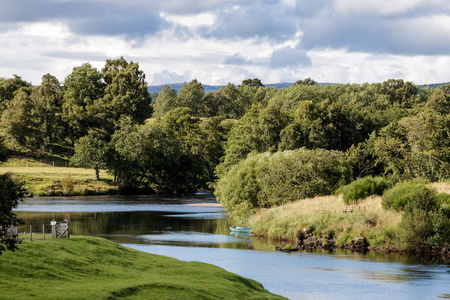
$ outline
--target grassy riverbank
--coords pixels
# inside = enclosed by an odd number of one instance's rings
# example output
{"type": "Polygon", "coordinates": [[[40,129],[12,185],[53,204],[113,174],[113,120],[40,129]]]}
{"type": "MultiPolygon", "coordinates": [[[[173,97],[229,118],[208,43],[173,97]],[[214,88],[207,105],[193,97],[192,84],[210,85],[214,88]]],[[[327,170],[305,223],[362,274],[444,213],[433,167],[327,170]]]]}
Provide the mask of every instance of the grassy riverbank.
{"type": "MultiPolygon", "coordinates": [[[[335,246],[351,245],[353,238],[364,237],[371,249],[388,250],[403,250],[404,246],[398,237],[403,213],[392,209],[383,209],[381,196],[371,196],[359,202],[354,208],[353,212],[343,212],[344,204],[342,197],[334,195],[301,200],[269,209],[263,209],[257,212],[251,219],[254,234],[269,239],[283,241],[295,247],[295,243],[302,237],[302,230],[307,228],[316,239],[316,245],[320,246],[330,240],[335,240],[335,246]]],[[[433,183],[429,185],[441,193],[450,193],[450,183],[433,183]]]]}
{"type": "Polygon", "coordinates": [[[118,188],[112,184],[113,177],[104,170],[100,170],[100,181],[96,181],[94,170],[82,168],[65,167],[69,165],[67,161],[58,157],[43,157],[39,158],[27,157],[13,157],[6,162],[0,165],[0,174],[7,172],[17,174],[20,178],[26,182],[26,186],[31,190],[32,194],[39,196],[74,195],[114,194],[118,192],[118,188]]]}
{"type": "Polygon", "coordinates": [[[2,292],[1,299],[116,299],[120,298],[139,299],[283,299],[264,290],[259,283],[239,276],[212,265],[196,262],[184,262],[171,258],[137,251],[100,238],[75,236],[68,239],[23,242],[15,252],[6,251],[0,257],[0,285],[2,292]]]}
{"type": "Polygon", "coordinates": [[[280,240],[284,240],[288,242],[294,242],[304,228],[309,228],[313,232],[314,236],[320,237],[326,235],[331,238],[336,238],[336,245],[349,244],[353,238],[362,236],[367,238],[371,246],[384,247],[394,240],[394,232],[401,220],[401,214],[393,210],[384,210],[381,206],[381,197],[377,196],[370,197],[362,201],[356,206],[354,213],[342,213],[344,205],[341,197],[335,196],[325,196],[302,200],[285,205],[269,209],[259,211],[253,218],[253,230],[255,234],[271,239],[280,240]]]}

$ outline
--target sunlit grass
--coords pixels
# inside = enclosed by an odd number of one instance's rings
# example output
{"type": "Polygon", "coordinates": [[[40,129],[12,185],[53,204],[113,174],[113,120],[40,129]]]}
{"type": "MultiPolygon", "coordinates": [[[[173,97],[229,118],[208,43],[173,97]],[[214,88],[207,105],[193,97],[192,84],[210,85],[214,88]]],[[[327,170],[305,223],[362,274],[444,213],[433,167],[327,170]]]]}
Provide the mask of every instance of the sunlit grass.
{"type": "Polygon", "coordinates": [[[338,242],[342,244],[349,243],[352,238],[360,236],[366,237],[373,246],[382,246],[394,238],[391,233],[393,228],[397,227],[401,220],[401,214],[393,210],[384,210],[381,206],[381,196],[372,196],[359,202],[359,204],[354,206],[354,212],[350,213],[343,213],[344,204],[341,196],[324,196],[310,199],[300,200],[283,206],[262,210],[253,216],[252,220],[254,233],[272,239],[277,239],[284,238],[285,240],[292,241],[298,236],[302,229],[309,228],[313,230],[315,235],[320,237],[323,232],[333,232],[338,242]]]}
{"type": "Polygon", "coordinates": [[[67,239],[38,240],[23,242],[15,252],[6,251],[0,257],[0,273],[1,299],[114,299],[121,298],[144,299],[284,299],[266,291],[258,282],[234,274],[212,265],[196,262],[185,262],[172,258],[137,251],[97,237],[75,237],[67,239]]]}
{"type": "Polygon", "coordinates": [[[0,165],[0,174],[8,172],[18,175],[21,179],[25,181],[27,186],[34,195],[76,195],[99,194],[108,194],[117,192],[117,187],[112,184],[113,176],[109,174],[104,170],[100,170],[100,181],[96,180],[95,173],[93,169],[57,166],[53,167],[53,163],[44,163],[30,159],[15,159],[13,158],[0,165]],[[70,189],[65,188],[64,182],[69,176],[73,181],[73,187],[70,189]]]}

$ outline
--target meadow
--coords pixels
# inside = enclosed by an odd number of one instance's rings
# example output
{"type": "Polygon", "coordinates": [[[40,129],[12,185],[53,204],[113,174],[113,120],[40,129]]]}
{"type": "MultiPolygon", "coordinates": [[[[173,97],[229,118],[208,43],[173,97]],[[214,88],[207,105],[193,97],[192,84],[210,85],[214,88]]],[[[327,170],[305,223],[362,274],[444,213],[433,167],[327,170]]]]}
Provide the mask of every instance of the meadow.
{"type": "Polygon", "coordinates": [[[109,174],[104,170],[100,171],[100,181],[95,180],[95,173],[93,169],[80,168],[70,167],[67,161],[53,157],[49,157],[40,159],[30,157],[24,158],[14,157],[0,165],[0,173],[10,172],[19,176],[26,184],[30,191],[30,194],[37,196],[83,195],[108,194],[114,194],[118,193],[118,188],[113,183],[113,176],[109,174]]]}

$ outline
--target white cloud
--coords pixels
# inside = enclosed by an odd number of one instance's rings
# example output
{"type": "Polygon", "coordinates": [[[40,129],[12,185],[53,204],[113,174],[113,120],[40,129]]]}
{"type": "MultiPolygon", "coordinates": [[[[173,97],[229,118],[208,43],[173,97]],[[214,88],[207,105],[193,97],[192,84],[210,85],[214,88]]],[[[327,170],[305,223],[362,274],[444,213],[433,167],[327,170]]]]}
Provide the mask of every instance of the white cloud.
{"type": "Polygon", "coordinates": [[[35,84],[39,83],[43,74],[50,73],[62,80],[76,67],[87,61],[100,69],[107,59],[123,56],[128,60],[139,62],[150,84],[174,83],[195,78],[205,84],[239,83],[246,78],[258,77],[265,83],[286,82],[311,77],[320,82],[377,82],[399,77],[419,83],[450,81],[448,68],[450,48],[450,2],[446,0],[315,0],[268,0],[156,1],[130,0],[126,2],[115,0],[69,0],[56,2],[48,0],[39,1],[39,5],[33,0],[23,0],[28,5],[21,5],[17,2],[7,2],[0,12],[0,77],[9,77],[16,74],[35,84]]]}
{"type": "Polygon", "coordinates": [[[183,16],[167,14],[168,13],[161,13],[161,17],[165,18],[169,22],[187,27],[191,28],[195,29],[194,28],[202,26],[212,26],[216,20],[216,16],[214,14],[210,13],[204,13],[189,15],[183,15],[183,16]]]}

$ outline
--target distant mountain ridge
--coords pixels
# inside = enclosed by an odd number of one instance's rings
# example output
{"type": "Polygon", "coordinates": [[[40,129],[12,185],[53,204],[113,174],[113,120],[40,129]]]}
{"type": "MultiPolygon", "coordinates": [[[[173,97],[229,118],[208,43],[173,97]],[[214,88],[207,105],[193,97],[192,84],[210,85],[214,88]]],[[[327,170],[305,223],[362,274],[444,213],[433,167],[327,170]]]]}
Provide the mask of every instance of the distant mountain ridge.
{"type": "MultiPolygon", "coordinates": [[[[160,93],[162,89],[165,85],[167,85],[171,88],[175,89],[177,92],[182,88],[183,84],[184,83],[175,83],[173,84],[166,84],[160,85],[148,86],[148,90],[150,94],[153,93],[160,93]]],[[[227,86],[225,85],[206,85],[202,84],[203,87],[205,92],[206,93],[220,90],[222,86],[227,86]]],[[[293,83],[277,83],[275,84],[265,84],[266,87],[275,87],[278,89],[291,87],[293,83]]],[[[335,83],[320,83],[317,85],[330,85],[335,83]]]]}
{"type": "MultiPolygon", "coordinates": [[[[223,85],[203,85],[202,83],[205,93],[216,91],[219,91],[223,85]]],[[[275,84],[265,84],[266,87],[275,87],[278,89],[291,87],[293,83],[277,83],[275,84]]],[[[150,94],[155,93],[160,93],[164,85],[154,85],[152,86],[148,86],[148,90],[150,94]]],[[[422,89],[428,87],[432,88],[436,88],[444,84],[449,84],[450,82],[446,82],[444,83],[438,83],[419,85],[419,88],[422,89]]],[[[167,84],[169,87],[174,89],[178,92],[182,87],[184,83],[175,83],[173,84],[167,84]]],[[[318,85],[332,85],[336,83],[334,83],[318,83],[318,85]]]]}

